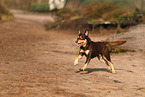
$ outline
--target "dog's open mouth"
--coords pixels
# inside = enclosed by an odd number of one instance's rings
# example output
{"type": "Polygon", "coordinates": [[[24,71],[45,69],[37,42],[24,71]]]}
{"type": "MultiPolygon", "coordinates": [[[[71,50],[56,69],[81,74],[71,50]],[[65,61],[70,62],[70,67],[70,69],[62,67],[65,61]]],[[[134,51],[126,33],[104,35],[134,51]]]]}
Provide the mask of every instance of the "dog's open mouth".
{"type": "Polygon", "coordinates": [[[84,44],[82,43],[78,43],[77,46],[82,46],[84,44]]]}

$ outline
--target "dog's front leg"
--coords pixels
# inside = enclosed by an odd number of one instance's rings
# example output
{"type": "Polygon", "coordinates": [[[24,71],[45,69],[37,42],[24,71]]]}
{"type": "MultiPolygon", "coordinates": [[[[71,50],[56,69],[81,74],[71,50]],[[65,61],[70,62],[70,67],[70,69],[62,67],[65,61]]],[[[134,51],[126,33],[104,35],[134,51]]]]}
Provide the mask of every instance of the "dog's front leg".
{"type": "Polygon", "coordinates": [[[74,62],[74,65],[78,65],[78,61],[81,57],[82,59],[82,55],[79,54],[76,58],[74,62]]]}
{"type": "Polygon", "coordinates": [[[83,71],[85,70],[91,59],[91,57],[87,57],[86,61],[84,65],[80,70],[83,71]]]}

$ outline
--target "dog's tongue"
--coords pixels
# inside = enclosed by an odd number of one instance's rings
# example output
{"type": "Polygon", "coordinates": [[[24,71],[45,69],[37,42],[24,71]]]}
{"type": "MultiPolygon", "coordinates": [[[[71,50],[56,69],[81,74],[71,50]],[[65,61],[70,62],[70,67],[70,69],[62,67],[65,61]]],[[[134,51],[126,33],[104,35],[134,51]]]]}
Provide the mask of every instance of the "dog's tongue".
{"type": "Polygon", "coordinates": [[[77,44],[77,46],[81,46],[81,44],[77,44]]]}

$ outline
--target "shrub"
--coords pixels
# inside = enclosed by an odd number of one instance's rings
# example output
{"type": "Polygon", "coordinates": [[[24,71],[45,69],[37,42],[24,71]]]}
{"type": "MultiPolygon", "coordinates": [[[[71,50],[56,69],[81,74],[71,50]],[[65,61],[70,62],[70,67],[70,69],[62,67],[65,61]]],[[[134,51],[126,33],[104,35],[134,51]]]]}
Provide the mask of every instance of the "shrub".
{"type": "Polygon", "coordinates": [[[120,53],[133,52],[137,52],[134,50],[128,49],[121,47],[108,45],[110,46],[108,46],[110,53],[120,53]]]}
{"type": "Polygon", "coordinates": [[[75,11],[68,8],[64,8],[59,10],[55,13],[57,17],[58,16],[63,18],[66,19],[67,19],[75,17],[78,17],[80,15],[79,11],[75,11]]]}
{"type": "MultiPolygon", "coordinates": [[[[137,21],[145,21],[145,19],[139,18],[138,17],[140,14],[134,10],[122,8],[114,4],[105,4],[97,2],[95,2],[85,6],[85,8],[79,9],[75,9],[73,10],[68,8],[64,8],[55,12],[56,15],[62,18],[61,19],[59,22],[59,24],[57,23],[59,27],[64,25],[65,24],[69,28],[67,23],[71,24],[75,24],[73,20],[72,22],[72,19],[76,19],[77,20],[82,17],[87,19],[87,20],[86,24],[90,27],[91,30],[93,27],[98,29],[102,26],[101,25],[105,28],[109,28],[109,30],[111,26],[113,29],[112,33],[113,32],[115,32],[114,29],[115,28],[116,30],[116,27],[118,32],[120,29],[121,28],[126,28],[132,25],[139,23],[141,23],[137,21]],[[102,23],[106,21],[110,23],[111,23],[109,27],[108,24],[104,26],[102,23]],[[68,22],[64,22],[64,21],[68,21],[68,22]],[[73,23],[70,23],[71,22],[73,23]],[[93,24],[95,25],[92,25],[93,24]]],[[[72,25],[69,26],[72,27],[72,25]]]]}
{"type": "Polygon", "coordinates": [[[126,13],[126,10],[122,8],[117,8],[119,9],[115,9],[109,12],[103,14],[102,18],[105,20],[112,20],[121,16],[125,13],[126,13]]]}
{"type": "Polygon", "coordinates": [[[12,14],[4,7],[0,4],[0,22],[2,22],[10,20],[14,18],[12,14]]]}
{"type": "Polygon", "coordinates": [[[97,7],[101,7],[102,4],[97,2],[90,4],[85,8],[83,9],[81,13],[83,13],[81,14],[89,18],[97,18],[102,16],[98,14],[100,13],[98,13],[94,12],[99,8],[97,7]]]}
{"type": "Polygon", "coordinates": [[[0,14],[9,14],[9,11],[4,7],[0,4],[0,14]]]}
{"type": "Polygon", "coordinates": [[[35,3],[37,4],[33,4],[32,7],[32,11],[39,12],[48,12],[49,10],[49,5],[46,3],[35,3]]]}
{"type": "Polygon", "coordinates": [[[123,14],[124,14],[125,11],[126,13],[125,9],[119,7],[114,4],[103,4],[96,2],[95,3],[89,4],[87,7],[82,10],[82,13],[83,15],[88,17],[89,18],[94,19],[98,19],[102,18],[104,20],[110,20],[118,17],[123,14]]]}

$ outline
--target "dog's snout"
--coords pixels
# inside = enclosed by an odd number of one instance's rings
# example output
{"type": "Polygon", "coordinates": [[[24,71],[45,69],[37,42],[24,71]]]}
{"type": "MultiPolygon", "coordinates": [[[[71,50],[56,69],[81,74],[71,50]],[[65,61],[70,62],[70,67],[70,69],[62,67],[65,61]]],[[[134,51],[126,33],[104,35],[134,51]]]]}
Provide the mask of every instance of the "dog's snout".
{"type": "Polygon", "coordinates": [[[75,43],[78,43],[78,40],[76,40],[75,43]]]}

